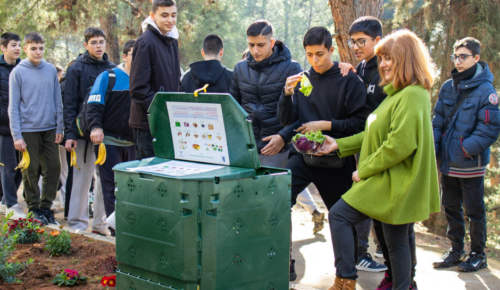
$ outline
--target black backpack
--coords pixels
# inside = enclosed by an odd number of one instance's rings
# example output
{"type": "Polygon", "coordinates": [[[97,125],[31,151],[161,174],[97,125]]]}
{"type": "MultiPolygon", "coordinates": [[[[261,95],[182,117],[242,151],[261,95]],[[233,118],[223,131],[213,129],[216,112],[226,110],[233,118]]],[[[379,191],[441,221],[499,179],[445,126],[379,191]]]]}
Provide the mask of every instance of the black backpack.
{"type": "MultiPolygon", "coordinates": [[[[88,127],[87,112],[87,105],[93,86],[92,86],[87,89],[87,92],[82,104],[80,111],[76,118],[76,123],[79,137],[86,140],[90,140],[90,128],[88,127]]],[[[106,69],[109,75],[109,79],[105,97],[105,104],[109,94],[112,90],[114,86],[116,81],[116,77],[115,72],[111,69],[106,69]]],[[[95,77],[93,81],[95,83],[95,77]]]]}

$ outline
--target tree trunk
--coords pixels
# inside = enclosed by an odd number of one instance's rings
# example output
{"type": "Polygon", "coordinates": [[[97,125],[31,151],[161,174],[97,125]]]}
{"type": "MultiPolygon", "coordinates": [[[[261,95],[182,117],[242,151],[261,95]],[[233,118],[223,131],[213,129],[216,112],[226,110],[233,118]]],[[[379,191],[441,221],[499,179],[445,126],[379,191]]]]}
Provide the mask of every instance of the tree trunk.
{"type": "Polygon", "coordinates": [[[383,7],[384,1],[382,0],[357,0],[356,9],[356,18],[363,16],[368,16],[368,15],[376,17],[380,19],[382,15],[383,11],[383,7]]]}
{"type": "Polygon", "coordinates": [[[265,15],[266,11],[267,0],[263,0],[262,3],[261,19],[265,19],[266,13],[265,15]]]}
{"type": "MultiPolygon", "coordinates": [[[[306,31],[308,31],[311,27],[312,20],[313,14],[314,0],[310,0],[310,8],[308,22],[306,31]]],[[[306,67],[308,63],[307,58],[307,56],[304,57],[303,69],[306,70],[306,67]]]]}
{"type": "Polygon", "coordinates": [[[289,0],[284,0],[283,3],[284,3],[285,15],[284,24],[285,30],[283,42],[284,40],[285,44],[290,44],[288,43],[289,25],[289,21],[290,9],[289,0]]]}
{"type": "Polygon", "coordinates": [[[116,14],[110,12],[107,16],[100,18],[101,29],[102,28],[106,35],[106,42],[107,46],[106,48],[106,52],[111,62],[112,62],[118,65],[120,62],[119,46],[118,41],[118,37],[116,32],[117,22],[116,14]]]}
{"type": "Polygon", "coordinates": [[[335,34],[333,37],[336,41],[341,61],[349,63],[355,66],[359,63],[352,51],[349,47],[347,43],[349,36],[348,32],[351,24],[356,18],[355,0],[329,0],[329,6],[330,6],[334,22],[335,30],[335,34]]]}

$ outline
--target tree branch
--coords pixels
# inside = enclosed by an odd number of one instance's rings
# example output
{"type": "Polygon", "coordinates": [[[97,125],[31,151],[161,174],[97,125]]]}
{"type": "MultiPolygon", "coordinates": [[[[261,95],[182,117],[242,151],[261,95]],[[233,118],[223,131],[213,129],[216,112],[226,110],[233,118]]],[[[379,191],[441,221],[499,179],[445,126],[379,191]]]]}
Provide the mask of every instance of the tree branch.
{"type": "Polygon", "coordinates": [[[138,11],[138,12],[143,18],[147,18],[149,16],[147,15],[137,6],[131,3],[130,1],[126,0],[121,0],[121,1],[129,6],[134,9],[138,11]]]}

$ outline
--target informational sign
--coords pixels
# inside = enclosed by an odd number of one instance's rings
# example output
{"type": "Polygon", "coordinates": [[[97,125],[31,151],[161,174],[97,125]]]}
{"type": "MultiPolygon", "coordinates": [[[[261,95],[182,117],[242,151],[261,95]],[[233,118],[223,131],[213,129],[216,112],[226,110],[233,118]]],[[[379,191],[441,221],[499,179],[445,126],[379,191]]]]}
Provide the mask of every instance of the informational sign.
{"type": "Polygon", "coordinates": [[[166,102],[168,112],[171,126],[173,144],[176,159],[186,160],[207,163],[230,165],[225,127],[222,112],[221,104],[179,102],[166,102]]]}
{"type": "Polygon", "coordinates": [[[133,168],[128,168],[128,170],[133,171],[146,173],[167,175],[172,176],[182,176],[207,172],[223,168],[223,166],[206,165],[204,164],[188,162],[178,161],[171,161],[153,165],[148,166],[133,168]]]}

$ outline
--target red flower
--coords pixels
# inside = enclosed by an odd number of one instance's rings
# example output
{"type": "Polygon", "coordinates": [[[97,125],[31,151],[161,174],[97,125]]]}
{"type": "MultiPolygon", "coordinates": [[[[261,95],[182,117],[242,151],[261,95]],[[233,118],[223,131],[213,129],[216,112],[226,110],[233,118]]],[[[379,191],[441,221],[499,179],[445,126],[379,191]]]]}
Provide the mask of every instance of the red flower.
{"type": "Polygon", "coordinates": [[[110,287],[116,287],[116,275],[112,275],[114,276],[109,277],[108,284],[106,284],[110,287]]]}
{"type": "Polygon", "coordinates": [[[104,276],[101,280],[101,285],[105,287],[106,286],[108,285],[110,277],[104,276]]]}

